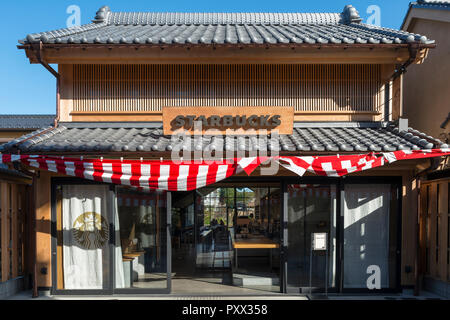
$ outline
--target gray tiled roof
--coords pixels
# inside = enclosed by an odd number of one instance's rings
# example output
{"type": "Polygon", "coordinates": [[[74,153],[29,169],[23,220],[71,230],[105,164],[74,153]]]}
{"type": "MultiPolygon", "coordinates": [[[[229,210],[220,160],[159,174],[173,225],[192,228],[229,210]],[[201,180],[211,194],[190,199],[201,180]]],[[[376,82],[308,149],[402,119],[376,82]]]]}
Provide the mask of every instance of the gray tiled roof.
{"type": "Polygon", "coordinates": [[[4,164],[0,164],[0,176],[2,175],[6,175],[7,177],[18,178],[30,178],[29,176],[19,171],[10,169],[5,165],[4,164]]]}
{"type": "MultiPolygon", "coordinates": [[[[28,140],[16,140],[0,147],[0,151],[15,151],[19,150],[23,153],[61,153],[66,154],[83,152],[99,154],[113,152],[163,152],[179,148],[180,142],[172,141],[171,136],[164,136],[160,125],[140,125],[111,123],[107,124],[97,123],[61,123],[60,127],[51,129],[28,140]]],[[[412,150],[449,147],[440,141],[410,128],[406,131],[399,132],[394,126],[381,123],[364,124],[356,123],[308,123],[304,124],[296,124],[292,135],[279,135],[279,141],[280,151],[289,152],[356,152],[412,150]]],[[[194,141],[189,150],[217,150],[221,148],[225,150],[272,150],[277,148],[276,143],[272,145],[269,141],[257,141],[255,137],[245,137],[241,136],[233,137],[213,136],[215,137],[205,137],[200,141],[194,141]]]]}
{"type": "Polygon", "coordinates": [[[45,126],[49,126],[53,124],[56,115],[5,115],[0,114],[0,130],[35,130],[41,128],[45,126]]]}
{"type": "Polygon", "coordinates": [[[450,1],[448,0],[419,0],[410,4],[414,7],[428,8],[437,9],[450,9],[450,1]]]}
{"type": "Polygon", "coordinates": [[[394,44],[417,43],[430,44],[435,42],[423,36],[402,31],[374,26],[361,23],[361,19],[356,9],[347,5],[342,13],[166,13],[144,12],[112,12],[109,7],[102,7],[91,24],[28,35],[26,39],[18,41],[23,44],[41,42],[48,44],[145,44],[154,45],[161,44],[165,45],[176,44],[180,45],[211,44],[217,45],[224,44],[306,44],[394,44]]]}

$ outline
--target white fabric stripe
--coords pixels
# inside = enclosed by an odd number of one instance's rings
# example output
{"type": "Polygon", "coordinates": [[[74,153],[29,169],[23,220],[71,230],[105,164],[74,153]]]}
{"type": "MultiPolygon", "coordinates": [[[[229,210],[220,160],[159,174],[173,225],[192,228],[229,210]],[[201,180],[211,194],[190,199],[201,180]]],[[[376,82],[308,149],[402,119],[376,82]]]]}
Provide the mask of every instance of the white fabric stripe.
{"type": "Polygon", "coordinates": [[[39,168],[39,162],[38,164],[37,160],[33,159],[30,158],[29,160],[30,166],[34,167],[39,168]]]}
{"type": "Polygon", "coordinates": [[[366,163],[361,169],[363,171],[369,169],[373,168],[372,167],[372,165],[374,161],[372,160],[371,160],[367,162],[366,163]]]}
{"type": "Polygon", "coordinates": [[[387,153],[383,153],[384,158],[390,163],[392,163],[396,161],[397,161],[397,157],[396,157],[395,153],[391,152],[387,153]]]}
{"type": "Polygon", "coordinates": [[[197,189],[206,186],[206,180],[208,172],[209,166],[205,165],[200,165],[199,167],[197,179],[197,189]]]}
{"type": "Polygon", "coordinates": [[[216,176],[216,182],[218,182],[225,179],[226,177],[227,172],[229,167],[228,165],[220,165],[219,164],[218,169],[216,176]]]}
{"type": "Polygon", "coordinates": [[[190,166],[188,165],[180,165],[179,170],[179,175],[177,181],[177,187],[178,191],[187,191],[187,180],[189,173],[190,166]]]}
{"type": "Polygon", "coordinates": [[[341,161],[341,165],[342,169],[349,169],[353,166],[351,166],[351,161],[349,160],[344,160],[346,161],[341,161]]]}
{"type": "Polygon", "coordinates": [[[328,162],[330,163],[322,163],[322,168],[328,176],[336,177],[340,175],[337,174],[337,171],[333,169],[332,164],[332,163],[328,162]]]}
{"type": "Polygon", "coordinates": [[[141,165],[141,175],[139,178],[139,184],[140,186],[145,188],[149,188],[149,182],[151,167],[150,165],[141,165]]]}
{"type": "Polygon", "coordinates": [[[288,164],[284,163],[285,162],[278,161],[279,164],[289,170],[295,173],[300,176],[302,176],[305,174],[306,170],[306,169],[295,164],[294,163],[291,159],[287,158],[281,158],[279,159],[288,162],[288,164]]]}
{"type": "Polygon", "coordinates": [[[110,183],[112,182],[112,178],[111,180],[113,174],[112,169],[112,163],[102,163],[103,172],[102,174],[102,178],[103,182],[110,183]]]}
{"type": "Polygon", "coordinates": [[[349,167],[351,168],[347,168],[347,173],[351,173],[356,171],[357,169],[357,167],[349,167]]]}
{"type": "Polygon", "coordinates": [[[46,161],[47,163],[48,171],[55,172],[57,172],[57,168],[56,163],[55,161],[48,160],[46,161]]]}
{"type": "Polygon", "coordinates": [[[64,162],[65,167],[66,171],[66,174],[71,176],[75,176],[74,170],[75,172],[75,167],[74,162],[64,162]]]}
{"type": "Polygon", "coordinates": [[[21,159],[21,155],[11,155],[11,160],[12,162],[19,161],[21,159]]]}
{"type": "Polygon", "coordinates": [[[238,165],[243,169],[250,165],[255,159],[256,161],[256,157],[251,157],[247,158],[242,158],[242,159],[238,161],[238,165]]]}
{"type": "Polygon", "coordinates": [[[310,165],[312,165],[312,164],[315,159],[314,157],[308,156],[306,157],[298,157],[301,159],[306,162],[310,165]]]}
{"type": "Polygon", "coordinates": [[[164,190],[168,190],[168,180],[170,173],[170,165],[161,165],[160,168],[160,175],[158,179],[158,189],[164,190]]]}
{"type": "Polygon", "coordinates": [[[87,179],[93,180],[94,168],[94,167],[93,163],[90,163],[86,162],[84,163],[83,164],[84,169],[83,174],[83,176],[87,179]]]}
{"type": "Polygon", "coordinates": [[[122,175],[120,179],[122,184],[122,185],[126,185],[130,186],[131,184],[130,180],[131,178],[132,173],[131,166],[132,168],[131,164],[122,164],[122,175]]]}

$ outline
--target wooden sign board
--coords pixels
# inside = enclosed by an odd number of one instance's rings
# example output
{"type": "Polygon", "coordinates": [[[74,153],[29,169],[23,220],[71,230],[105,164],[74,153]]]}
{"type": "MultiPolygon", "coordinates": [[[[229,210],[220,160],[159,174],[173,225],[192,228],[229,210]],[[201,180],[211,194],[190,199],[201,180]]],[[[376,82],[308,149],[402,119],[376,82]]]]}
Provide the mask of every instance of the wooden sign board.
{"type": "Polygon", "coordinates": [[[241,135],[258,134],[258,131],[263,130],[272,131],[277,130],[279,134],[292,134],[294,121],[294,107],[172,107],[163,107],[163,126],[165,135],[170,135],[182,129],[186,130],[192,133],[199,132],[201,127],[202,134],[209,130],[214,129],[219,131],[223,134],[237,134],[241,135]]]}

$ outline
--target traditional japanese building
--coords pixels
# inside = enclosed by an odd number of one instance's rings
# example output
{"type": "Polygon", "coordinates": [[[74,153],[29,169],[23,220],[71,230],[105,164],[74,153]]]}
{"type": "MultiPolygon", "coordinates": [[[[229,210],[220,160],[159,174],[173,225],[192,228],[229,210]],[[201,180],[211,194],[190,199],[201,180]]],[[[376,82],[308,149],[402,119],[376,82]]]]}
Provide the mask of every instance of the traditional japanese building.
{"type": "Polygon", "coordinates": [[[347,5],[341,13],[184,13],[114,12],[108,7],[101,7],[92,23],[78,27],[31,34],[19,42],[31,63],[40,63],[57,77],[57,123],[1,146],[2,162],[19,163],[22,169],[34,174],[36,234],[36,289],[51,290],[52,294],[231,294],[327,292],[331,293],[399,291],[416,286],[418,239],[417,229],[418,195],[416,174],[429,166],[432,160],[448,154],[448,144],[410,127],[403,117],[402,81],[404,69],[422,63],[436,43],[421,35],[364,24],[355,8],[347,5]],[[58,64],[57,72],[49,64],[58,64]]]}
{"type": "MultiPolygon", "coordinates": [[[[448,36],[450,29],[450,1],[437,1],[422,0],[410,3],[409,8],[401,28],[407,32],[424,33],[435,39],[438,44],[437,48],[432,51],[424,64],[411,69],[405,76],[404,90],[405,115],[409,120],[411,125],[417,129],[437,137],[447,144],[450,139],[450,93],[448,81],[448,76],[450,72],[450,40],[448,36]]],[[[450,163],[447,157],[447,161],[437,162],[429,169],[421,174],[420,195],[420,262],[419,266],[420,282],[425,290],[437,293],[442,296],[450,298],[450,207],[449,203],[450,195],[450,163]]]]}
{"type": "MultiPolygon", "coordinates": [[[[16,170],[8,168],[7,164],[0,164],[0,232],[1,236],[0,241],[0,299],[13,295],[18,292],[31,286],[30,276],[33,270],[32,257],[33,252],[31,242],[32,225],[31,224],[31,212],[32,208],[28,205],[30,201],[32,180],[30,176],[16,170]]],[[[54,116],[46,115],[0,115],[0,144],[5,143],[32,132],[45,126],[50,126],[54,124],[54,116]]]]}

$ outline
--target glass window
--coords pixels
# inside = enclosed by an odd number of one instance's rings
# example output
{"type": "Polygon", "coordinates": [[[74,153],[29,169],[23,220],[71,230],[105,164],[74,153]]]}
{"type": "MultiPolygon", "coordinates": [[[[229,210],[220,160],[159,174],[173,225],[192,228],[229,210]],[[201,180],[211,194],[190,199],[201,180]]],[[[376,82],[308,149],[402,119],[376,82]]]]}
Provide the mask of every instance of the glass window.
{"type": "Polygon", "coordinates": [[[396,189],[387,184],[353,184],[345,186],[344,215],[344,288],[359,288],[378,289],[395,287],[396,243],[396,218],[397,204],[396,189]]]}
{"type": "Polygon", "coordinates": [[[336,186],[332,185],[302,185],[294,184],[288,186],[288,225],[288,240],[287,283],[288,287],[303,288],[309,287],[310,281],[310,266],[312,266],[311,282],[312,287],[324,289],[327,276],[329,289],[336,286],[336,186]],[[328,237],[328,258],[325,251],[314,251],[311,258],[311,241],[313,233],[327,233],[328,237]],[[328,270],[325,269],[328,263],[328,270]]]}
{"type": "Polygon", "coordinates": [[[120,239],[120,244],[116,248],[116,271],[116,288],[159,289],[167,289],[167,194],[164,192],[141,192],[123,188],[118,188],[117,199],[116,238],[120,239]]]}

